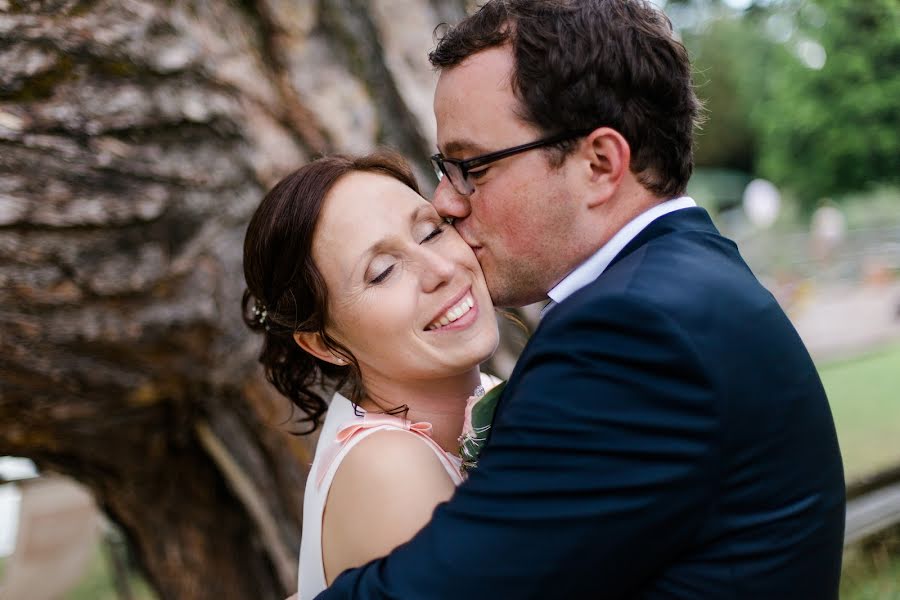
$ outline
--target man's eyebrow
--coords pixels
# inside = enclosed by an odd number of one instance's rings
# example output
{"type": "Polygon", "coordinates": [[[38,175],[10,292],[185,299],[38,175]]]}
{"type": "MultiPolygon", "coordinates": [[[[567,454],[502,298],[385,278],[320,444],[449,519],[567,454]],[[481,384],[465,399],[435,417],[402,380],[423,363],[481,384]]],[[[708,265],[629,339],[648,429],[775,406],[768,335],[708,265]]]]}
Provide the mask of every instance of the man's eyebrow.
{"type": "Polygon", "coordinates": [[[444,149],[438,148],[439,152],[442,152],[444,155],[463,154],[468,152],[474,154],[483,154],[489,151],[488,149],[474,142],[463,140],[450,140],[444,144],[444,149]]]}

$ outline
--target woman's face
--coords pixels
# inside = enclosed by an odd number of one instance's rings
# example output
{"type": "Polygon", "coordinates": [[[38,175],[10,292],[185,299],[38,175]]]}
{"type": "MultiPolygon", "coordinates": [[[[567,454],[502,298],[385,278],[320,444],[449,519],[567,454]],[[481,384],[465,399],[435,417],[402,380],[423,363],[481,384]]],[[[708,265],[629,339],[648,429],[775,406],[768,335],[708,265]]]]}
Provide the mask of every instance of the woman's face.
{"type": "Polygon", "coordinates": [[[359,363],[364,379],[384,378],[391,381],[436,379],[463,373],[487,359],[495,350],[499,340],[494,311],[483,275],[474,253],[450,225],[445,224],[430,203],[400,181],[385,175],[355,171],[339,179],[327,195],[313,241],[313,258],[327,285],[329,296],[329,333],[351,351],[359,363]]]}

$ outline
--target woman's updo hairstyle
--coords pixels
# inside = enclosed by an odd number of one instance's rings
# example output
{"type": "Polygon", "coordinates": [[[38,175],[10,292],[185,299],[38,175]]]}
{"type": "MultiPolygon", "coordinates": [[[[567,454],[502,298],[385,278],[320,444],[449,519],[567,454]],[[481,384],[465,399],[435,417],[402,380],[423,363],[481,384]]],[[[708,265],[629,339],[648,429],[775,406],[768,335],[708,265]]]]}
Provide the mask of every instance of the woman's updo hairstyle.
{"type": "MultiPolygon", "coordinates": [[[[372,154],[358,157],[338,155],[321,158],[304,166],[278,182],[266,195],[250,220],[244,242],[243,265],[247,288],[242,297],[243,320],[248,327],[264,336],[259,362],[263,365],[266,379],[303,412],[297,422],[309,424],[308,434],[318,427],[328,406],[322,395],[325,390],[350,388],[350,400],[358,402],[363,394],[358,364],[351,352],[328,335],[325,330],[328,321],[328,289],[312,257],[312,243],[326,196],[340,178],[352,172],[370,172],[392,177],[419,193],[411,168],[401,156],[388,150],[380,150],[372,154]],[[293,338],[294,332],[317,332],[330,350],[346,361],[347,365],[337,365],[320,360],[303,350],[293,338]]],[[[365,197],[360,197],[360,210],[365,210],[365,197]]]]}

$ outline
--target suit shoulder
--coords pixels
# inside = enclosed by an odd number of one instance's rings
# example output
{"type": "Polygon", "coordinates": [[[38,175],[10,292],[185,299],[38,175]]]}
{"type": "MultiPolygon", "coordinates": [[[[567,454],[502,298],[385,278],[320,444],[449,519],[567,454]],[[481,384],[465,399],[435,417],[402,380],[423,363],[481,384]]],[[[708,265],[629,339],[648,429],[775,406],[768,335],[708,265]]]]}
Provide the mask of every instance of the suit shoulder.
{"type": "Polygon", "coordinates": [[[556,348],[568,354],[577,354],[585,357],[600,353],[628,354],[632,352],[659,352],[664,344],[669,348],[678,348],[683,358],[695,357],[692,340],[679,321],[668,311],[652,300],[630,292],[626,289],[621,291],[600,290],[576,295],[552,310],[542,321],[530,345],[532,350],[539,352],[556,348]]]}
{"type": "Polygon", "coordinates": [[[670,234],[651,241],[614,264],[596,280],[571,297],[571,309],[598,312],[604,308],[622,303],[626,306],[640,305],[657,310],[678,320],[684,318],[692,322],[703,317],[773,308],[774,298],[757,279],[741,257],[734,243],[723,236],[706,232],[689,231],[670,234]]]}

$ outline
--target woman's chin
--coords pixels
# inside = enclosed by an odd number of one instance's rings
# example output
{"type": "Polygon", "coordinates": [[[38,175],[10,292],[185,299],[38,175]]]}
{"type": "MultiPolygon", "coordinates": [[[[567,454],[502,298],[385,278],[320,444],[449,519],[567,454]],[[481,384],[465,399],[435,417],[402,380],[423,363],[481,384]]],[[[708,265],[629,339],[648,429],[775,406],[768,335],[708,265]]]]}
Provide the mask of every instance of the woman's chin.
{"type": "Polygon", "coordinates": [[[477,343],[472,345],[480,350],[474,353],[476,360],[473,366],[478,366],[488,361],[496,352],[499,346],[499,333],[496,329],[489,331],[479,336],[477,343]]]}
{"type": "MultiPolygon", "coordinates": [[[[449,362],[456,366],[448,368],[448,374],[450,370],[457,373],[464,373],[473,369],[477,369],[494,355],[498,346],[499,342],[486,336],[476,340],[470,340],[465,349],[465,354],[457,356],[449,362]]],[[[444,356],[449,358],[450,353],[444,356]]]]}

